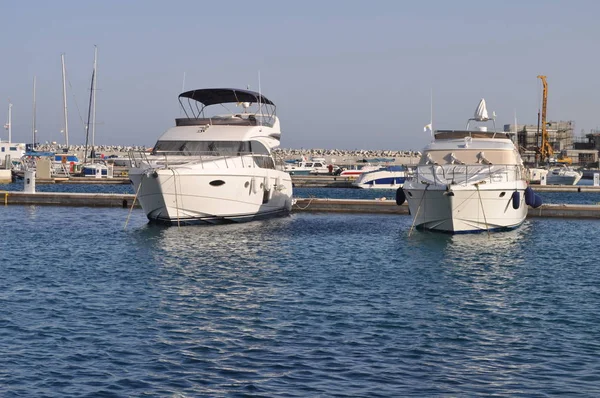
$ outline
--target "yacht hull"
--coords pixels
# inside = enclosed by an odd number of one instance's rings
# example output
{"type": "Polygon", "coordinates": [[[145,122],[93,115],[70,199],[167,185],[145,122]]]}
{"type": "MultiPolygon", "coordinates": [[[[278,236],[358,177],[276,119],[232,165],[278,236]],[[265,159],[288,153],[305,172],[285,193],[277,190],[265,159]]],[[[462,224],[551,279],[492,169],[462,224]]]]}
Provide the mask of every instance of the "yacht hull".
{"type": "Polygon", "coordinates": [[[508,183],[487,184],[459,186],[429,186],[408,181],[404,186],[404,190],[413,219],[414,225],[419,228],[452,233],[466,233],[515,228],[522,224],[526,217],[528,208],[525,202],[524,192],[527,187],[526,181],[519,181],[508,183]],[[513,195],[515,191],[519,193],[518,208],[513,208],[513,195]]]}
{"type": "Polygon", "coordinates": [[[277,170],[256,168],[221,170],[195,170],[187,168],[167,168],[151,170],[135,169],[130,170],[130,177],[142,208],[150,221],[169,225],[243,222],[288,214],[292,208],[292,183],[289,174],[277,170]]]}
{"type": "Polygon", "coordinates": [[[576,185],[581,178],[581,174],[565,175],[553,175],[549,173],[547,176],[546,185],[576,185]]]}

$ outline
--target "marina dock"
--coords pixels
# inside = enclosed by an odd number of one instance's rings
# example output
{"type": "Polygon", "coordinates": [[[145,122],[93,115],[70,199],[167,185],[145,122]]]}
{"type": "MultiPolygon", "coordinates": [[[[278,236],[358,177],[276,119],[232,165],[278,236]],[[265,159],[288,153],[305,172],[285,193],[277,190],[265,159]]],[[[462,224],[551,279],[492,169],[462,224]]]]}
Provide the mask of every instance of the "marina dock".
{"type": "MultiPolygon", "coordinates": [[[[38,192],[33,193],[6,191],[0,191],[0,204],[9,205],[46,205],[63,206],[112,207],[129,208],[133,205],[140,209],[139,202],[134,202],[135,194],[70,193],[38,192]]],[[[409,210],[406,203],[398,207],[394,200],[344,199],[310,198],[298,198],[292,209],[292,213],[308,212],[315,213],[357,213],[409,215],[409,210]]],[[[544,204],[537,209],[529,208],[528,217],[555,217],[589,219],[600,219],[600,205],[562,204],[544,204]]],[[[597,187],[584,187],[588,188],[599,188],[597,187]]]]}
{"type": "MultiPolygon", "coordinates": [[[[332,199],[305,198],[298,199],[292,210],[294,212],[327,212],[350,213],[367,213],[396,214],[409,215],[408,205],[406,203],[400,206],[396,205],[395,200],[366,200],[332,199]]],[[[544,204],[537,209],[529,208],[527,218],[538,217],[584,218],[600,219],[600,205],[562,204],[544,204]]]]}

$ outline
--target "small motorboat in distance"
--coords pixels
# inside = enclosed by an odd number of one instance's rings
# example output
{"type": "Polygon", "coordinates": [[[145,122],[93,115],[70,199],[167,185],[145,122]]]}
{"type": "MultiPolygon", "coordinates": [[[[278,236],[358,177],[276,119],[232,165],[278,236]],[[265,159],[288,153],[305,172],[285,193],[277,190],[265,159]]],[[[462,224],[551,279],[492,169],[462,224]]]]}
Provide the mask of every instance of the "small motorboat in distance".
{"type": "Polygon", "coordinates": [[[546,184],[551,185],[576,185],[582,179],[583,173],[572,168],[572,167],[562,164],[564,165],[552,168],[548,172],[546,176],[546,184]]]}
{"type": "Polygon", "coordinates": [[[367,189],[396,189],[402,187],[408,177],[409,171],[405,166],[399,165],[385,166],[372,171],[366,171],[359,175],[357,179],[352,184],[358,188],[367,189]]]}

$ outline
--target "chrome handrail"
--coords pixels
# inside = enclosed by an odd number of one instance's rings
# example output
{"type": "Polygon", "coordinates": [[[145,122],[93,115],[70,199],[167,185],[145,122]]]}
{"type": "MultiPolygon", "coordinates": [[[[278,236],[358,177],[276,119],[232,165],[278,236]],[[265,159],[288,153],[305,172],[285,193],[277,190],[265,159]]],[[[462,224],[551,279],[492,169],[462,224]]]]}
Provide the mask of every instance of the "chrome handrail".
{"type": "Polygon", "coordinates": [[[175,165],[200,164],[204,170],[205,163],[223,160],[226,168],[234,167],[233,160],[238,159],[241,161],[242,167],[261,167],[257,164],[257,160],[264,165],[269,165],[268,161],[263,161],[263,159],[270,159],[274,169],[275,165],[275,159],[270,154],[259,154],[251,152],[223,153],[219,153],[215,151],[191,152],[169,151],[161,151],[150,154],[146,152],[136,151],[130,151],[129,156],[132,166],[138,168],[144,167],[161,168],[168,168],[175,165]],[[252,162],[248,163],[248,158],[252,158],[252,162]]]}
{"type": "Polygon", "coordinates": [[[522,176],[523,166],[517,165],[480,164],[476,165],[458,165],[454,164],[436,165],[428,165],[417,166],[414,171],[414,177],[417,181],[433,185],[440,185],[444,186],[451,185],[466,185],[473,183],[484,181],[494,182],[498,177],[507,182],[519,180],[522,176]]]}

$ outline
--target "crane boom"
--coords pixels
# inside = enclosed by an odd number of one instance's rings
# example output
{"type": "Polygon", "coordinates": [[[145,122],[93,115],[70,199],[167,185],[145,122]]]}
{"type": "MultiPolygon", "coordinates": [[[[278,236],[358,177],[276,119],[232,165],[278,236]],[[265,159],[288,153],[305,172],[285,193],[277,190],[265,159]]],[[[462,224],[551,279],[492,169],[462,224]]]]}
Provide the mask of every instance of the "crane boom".
{"type": "Polygon", "coordinates": [[[548,161],[548,158],[552,156],[554,152],[549,142],[549,138],[547,128],[546,112],[547,104],[547,94],[548,90],[547,83],[545,75],[539,75],[536,77],[542,80],[543,86],[543,93],[542,106],[541,117],[542,137],[541,144],[539,148],[540,157],[542,162],[548,161]]]}

